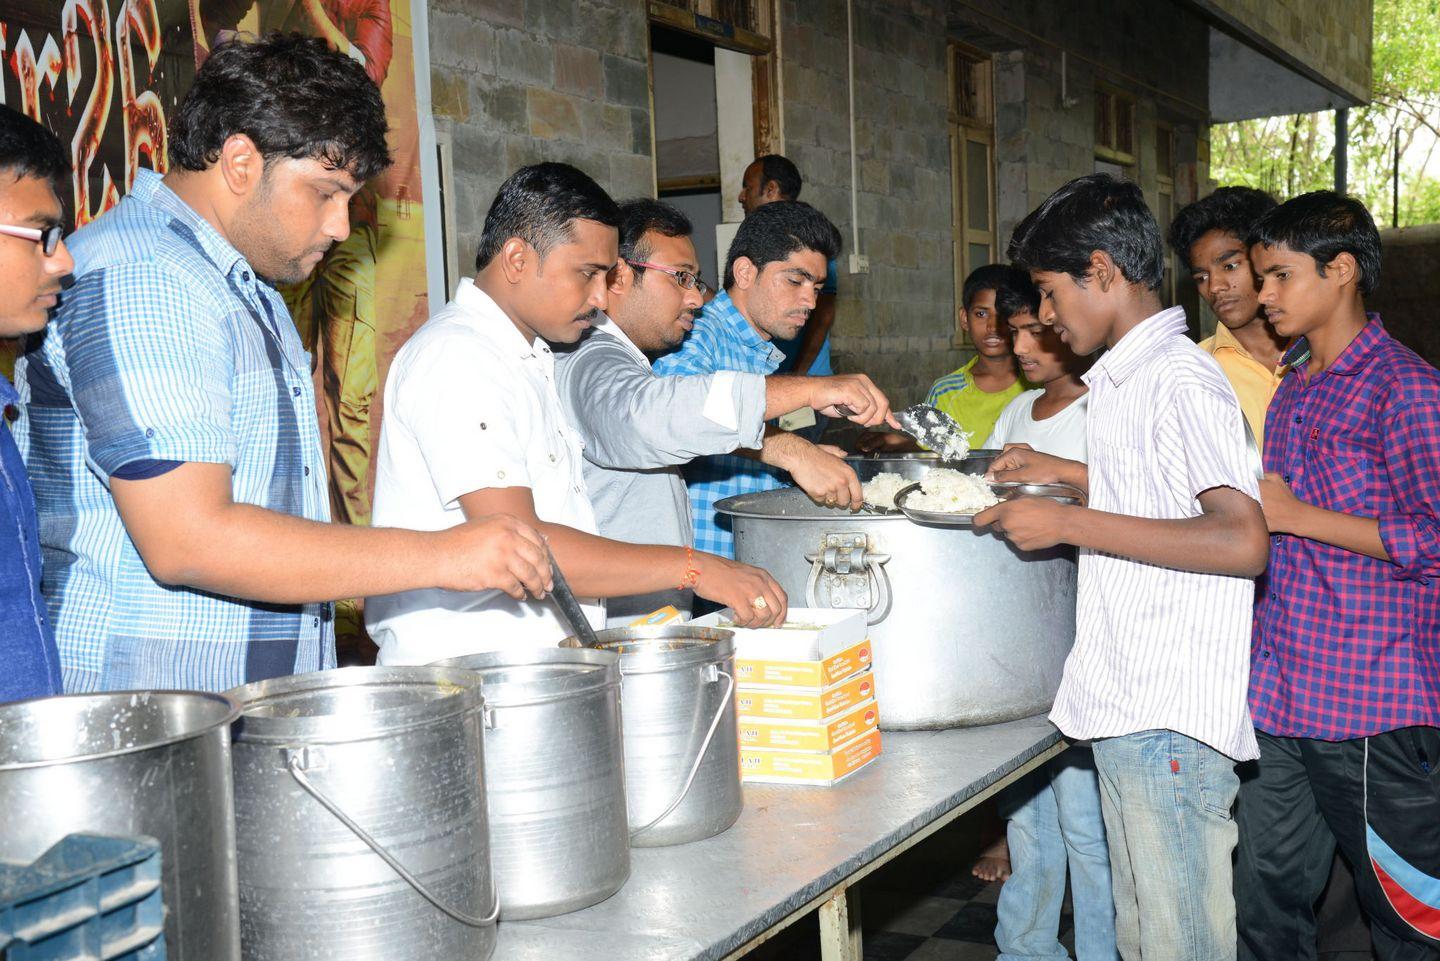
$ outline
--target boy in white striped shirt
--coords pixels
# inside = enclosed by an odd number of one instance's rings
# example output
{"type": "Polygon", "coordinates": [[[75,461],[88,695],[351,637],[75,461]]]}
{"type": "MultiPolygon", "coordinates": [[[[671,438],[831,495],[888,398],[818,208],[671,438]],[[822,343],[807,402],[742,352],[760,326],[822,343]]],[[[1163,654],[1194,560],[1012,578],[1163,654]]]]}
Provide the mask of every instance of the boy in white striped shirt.
{"type": "Polygon", "coordinates": [[[1088,466],[1021,448],[1005,452],[991,468],[997,479],[1069,483],[1088,491],[1087,508],[1033,498],[1008,501],[975,518],[1027,551],[1068,543],[1081,548],[1076,640],[1050,717],[1068,738],[1093,741],[1112,862],[1118,947],[1126,961],[1231,961],[1237,956],[1231,862],[1237,835],[1231,812],[1238,784],[1233,764],[1259,754],[1246,704],[1254,583],[1267,562],[1268,544],[1255,473],[1248,467],[1239,402],[1216,362],[1188,339],[1183,309],[1163,309],[1157,292],[1164,271],[1161,232],[1136,185],[1095,174],[1067,183],[1018,225],[1008,251],[1012,260],[1028,269],[1041,292],[1040,315],[1079,356],[1110,348],[1084,377],[1089,389],[1088,466]]]}

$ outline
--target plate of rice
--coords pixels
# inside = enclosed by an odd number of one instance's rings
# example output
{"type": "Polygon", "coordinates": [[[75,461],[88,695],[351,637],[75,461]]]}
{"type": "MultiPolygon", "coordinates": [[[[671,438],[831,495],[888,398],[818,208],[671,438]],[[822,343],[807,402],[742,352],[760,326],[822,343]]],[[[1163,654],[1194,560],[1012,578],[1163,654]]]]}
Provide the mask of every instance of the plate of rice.
{"type": "Polygon", "coordinates": [[[974,515],[1001,501],[983,476],[963,473],[949,468],[936,468],[927,472],[919,483],[908,485],[896,493],[894,501],[897,507],[913,520],[950,526],[972,526],[974,515]]]}

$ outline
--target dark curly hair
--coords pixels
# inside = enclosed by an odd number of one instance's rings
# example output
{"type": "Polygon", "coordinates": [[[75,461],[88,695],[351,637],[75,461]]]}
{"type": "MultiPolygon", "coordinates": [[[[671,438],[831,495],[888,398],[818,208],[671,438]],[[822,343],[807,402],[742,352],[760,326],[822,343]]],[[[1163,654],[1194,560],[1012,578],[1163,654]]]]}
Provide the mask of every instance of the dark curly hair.
{"type": "Polygon", "coordinates": [[[392,162],[385,137],[388,129],[380,91],[358,62],[330,48],[322,39],[276,32],[253,42],[234,40],[216,46],[197,72],[193,84],[169,125],[169,159],[177,167],[198,172],[216,163],[226,139],[239,133],[250,137],[263,156],[318,160],[333,169],[343,169],[363,183],[383,171],[392,162]]]}
{"type": "Polygon", "coordinates": [[[772,262],[782,261],[797,251],[812,250],[820,253],[827,262],[838,256],[842,245],[841,235],[833,223],[822,213],[807,203],[796,201],[776,201],[761,206],[748,215],[740,225],[728,251],[724,275],[724,286],[729,289],[734,283],[733,265],[738,258],[747,257],[759,269],[772,262]]]}
{"type": "Polygon", "coordinates": [[[1155,291],[1164,279],[1163,244],[1158,225],[1138,185],[1099,173],[1077,178],[1060,187],[1017,225],[1008,248],[1009,259],[1023,269],[1067,273],[1080,284],[1088,277],[1090,256],[1096,250],[1107,252],[1126,280],[1155,291]]]}
{"type": "Polygon", "coordinates": [[[1382,260],[1382,246],[1378,230],[1369,211],[1360,200],[1331,191],[1323,190],[1303,194],[1275,207],[1256,222],[1246,239],[1249,245],[1261,244],[1267,248],[1282,246],[1314,258],[1318,275],[1325,276],[1325,267],[1341,253],[1350,253],[1355,259],[1362,274],[1357,286],[1361,296],[1368,296],[1379,288],[1382,260]]]}
{"type": "Polygon", "coordinates": [[[1171,247],[1188,269],[1193,269],[1189,251],[1201,237],[1213,230],[1219,230],[1243,242],[1256,222],[1266,213],[1277,205],[1277,201],[1269,194],[1259,189],[1240,186],[1225,186],[1180,210],[1171,225],[1168,238],[1171,247]]]}
{"type": "Polygon", "coordinates": [[[31,118],[8,107],[0,106],[0,172],[12,175],[16,180],[31,177],[48,181],[52,188],[58,195],[71,168],[64,148],[58,138],[48,129],[31,118]]]}

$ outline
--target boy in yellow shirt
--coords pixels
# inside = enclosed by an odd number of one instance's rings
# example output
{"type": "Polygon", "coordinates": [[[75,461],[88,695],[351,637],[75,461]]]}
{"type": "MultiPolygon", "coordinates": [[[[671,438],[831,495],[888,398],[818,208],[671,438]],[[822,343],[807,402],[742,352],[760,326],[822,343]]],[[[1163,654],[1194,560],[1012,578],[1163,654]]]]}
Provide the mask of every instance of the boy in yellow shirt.
{"type": "MultiPolygon", "coordinates": [[[[934,381],[925,402],[945,412],[970,434],[972,446],[978,447],[990,435],[1000,415],[1009,402],[1031,386],[1019,376],[1008,325],[1009,314],[1025,303],[1024,291],[1032,287],[1027,273],[1009,265],[985,265],[971,272],[963,286],[961,324],[975,346],[976,356],[958,369],[934,381]]],[[[863,434],[856,446],[862,451],[914,451],[920,448],[908,435],[893,432],[863,434]]]]}
{"type": "Polygon", "coordinates": [[[1246,187],[1223,187],[1184,208],[1176,215],[1169,232],[1169,244],[1190,270],[1199,292],[1220,320],[1214,336],[1200,342],[1199,347],[1212,354],[1236,392],[1244,417],[1262,451],[1266,412],[1285,372],[1281,359],[1286,343],[1267,321],[1260,303],[1245,240],[1255,222],[1277,204],[1265,191],[1246,187]]]}

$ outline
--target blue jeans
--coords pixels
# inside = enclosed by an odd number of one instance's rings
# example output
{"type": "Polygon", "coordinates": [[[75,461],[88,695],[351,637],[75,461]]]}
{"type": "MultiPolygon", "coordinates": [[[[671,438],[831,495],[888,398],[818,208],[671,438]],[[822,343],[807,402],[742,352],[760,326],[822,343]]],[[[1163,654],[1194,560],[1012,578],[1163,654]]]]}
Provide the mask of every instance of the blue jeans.
{"type": "Polygon", "coordinates": [[[1239,784],[1233,761],[1202,743],[1170,730],[1153,730],[1095,741],[1093,747],[1100,784],[1112,866],[1118,948],[1125,961],[1236,961],[1237,941],[1231,862],[1238,834],[1232,811],[1239,784]]]}
{"type": "Polygon", "coordinates": [[[1057,938],[1068,864],[1075,922],[1075,944],[1077,961],[1116,961],[1117,955],[1110,861],[1094,759],[1090,749],[1076,746],[1036,770],[1001,796],[1001,814],[1009,819],[1007,831],[1012,874],[1000,890],[995,937],[1000,951],[997,961],[1046,958],[1066,959],[1069,955],[1057,938]]]}

